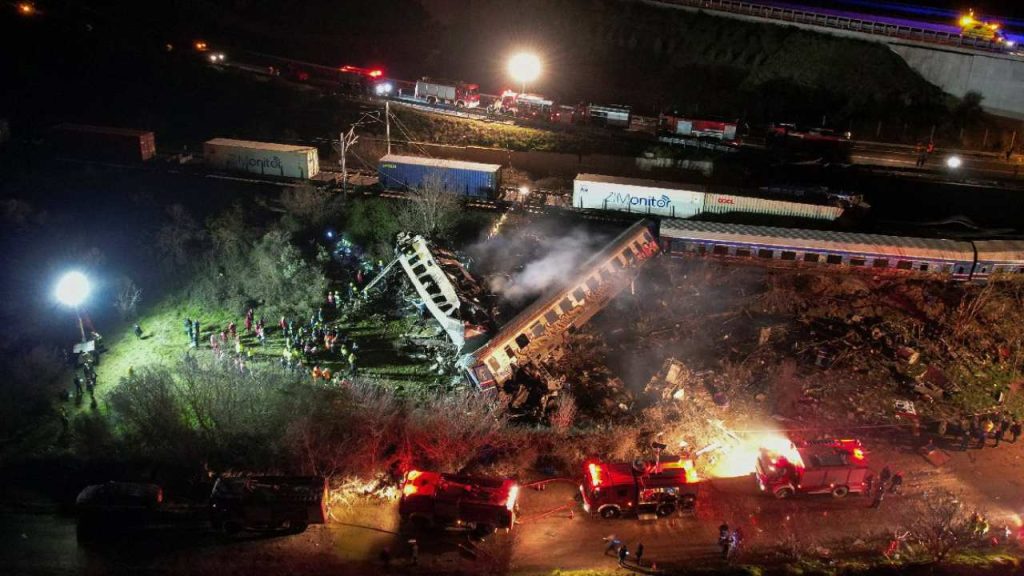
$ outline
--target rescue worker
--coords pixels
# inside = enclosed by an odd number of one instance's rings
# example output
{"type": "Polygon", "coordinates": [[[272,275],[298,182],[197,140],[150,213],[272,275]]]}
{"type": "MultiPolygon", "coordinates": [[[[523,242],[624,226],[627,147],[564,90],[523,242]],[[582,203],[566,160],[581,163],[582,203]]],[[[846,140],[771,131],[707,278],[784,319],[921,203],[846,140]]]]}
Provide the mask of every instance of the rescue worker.
{"type": "Polygon", "coordinates": [[[69,417],[65,408],[61,405],[59,413],[61,421],[62,427],[62,436],[65,437],[69,434],[69,430],[70,422],[69,417]]]}
{"type": "Polygon", "coordinates": [[[629,554],[627,545],[623,544],[618,550],[618,561],[619,565],[624,567],[629,554]]]}
{"type": "Polygon", "coordinates": [[[884,498],[885,490],[885,481],[879,479],[877,486],[875,488],[875,492],[871,507],[876,509],[880,508],[884,498]]]}
{"type": "Polygon", "coordinates": [[[287,335],[286,329],[287,325],[286,320],[284,316],[281,316],[279,322],[279,327],[283,333],[284,332],[287,335]]]}
{"type": "Polygon", "coordinates": [[[418,542],[414,539],[410,539],[409,543],[411,547],[410,554],[411,552],[411,562],[413,566],[418,565],[418,559],[419,551],[418,542]]]}
{"type": "Polygon", "coordinates": [[[194,333],[194,329],[193,324],[191,319],[186,317],[184,321],[185,329],[190,344],[195,340],[194,333]]]}
{"type": "MultiPolygon", "coordinates": [[[[251,315],[247,314],[244,321],[246,333],[252,332],[253,326],[253,320],[251,315]]],[[[250,311],[251,313],[251,308],[250,311]]]]}
{"type": "Polygon", "coordinates": [[[1010,424],[1008,417],[1003,415],[996,426],[993,434],[995,441],[994,446],[998,447],[1009,428],[1010,424]]]}
{"type": "Polygon", "coordinates": [[[889,492],[893,494],[897,494],[900,490],[903,482],[903,476],[901,472],[897,472],[893,474],[890,484],[889,492]]]}
{"type": "Polygon", "coordinates": [[[883,491],[891,478],[892,474],[891,470],[888,465],[885,465],[880,473],[879,482],[880,480],[880,485],[883,491]]]}
{"type": "Polygon", "coordinates": [[[355,377],[357,374],[356,357],[354,352],[350,352],[348,356],[348,360],[350,367],[350,376],[355,377]]]}
{"type": "Polygon", "coordinates": [[[81,400],[83,393],[82,379],[76,375],[74,378],[74,384],[76,392],[76,399],[81,400]]]}
{"type": "Polygon", "coordinates": [[[613,534],[603,538],[608,543],[605,550],[605,556],[610,552],[617,554],[618,548],[622,545],[622,541],[613,534]]]}
{"type": "Polygon", "coordinates": [[[139,324],[135,324],[133,329],[134,333],[138,339],[141,339],[143,334],[143,330],[139,324]]]}
{"type": "Polygon", "coordinates": [[[232,338],[236,338],[237,336],[237,324],[233,321],[228,324],[228,333],[232,338]]]}
{"type": "Polygon", "coordinates": [[[938,437],[942,438],[946,435],[948,427],[948,423],[945,419],[941,419],[938,423],[936,432],[938,437]]]}
{"type": "Polygon", "coordinates": [[[929,157],[929,159],[931,155],[935,150],[935,146],[933,141],[929,141],[928,146],[927,144],[926,151],[927,157],[929,157]]]}
{"type": "Polygon", "coordinates": [[[961,436],[961,440],[960,449],[963,451],[967,451],[968,449],[971,436],[971,431],[969,427],[963,427],[960,432],[961,436]]]}
{"type": "Polygon", "coordinates": [[[198,347],[198,343],[201,333],[201,325],[198,319],[193,322],[193,339],[194,347],[198,347]]]}
{"type": "Polygon", "coordinates": [[[923,167],[925,163],[926,159],[925,150],[923,144],[920,142],[918,142],[915,147],[916,159],[916,167],[923,167]]]}
{"type": "Polygon", "coordinates": [[[1022,424],[1019,419],[1015,419],[1010,427],[1010,431],[1012,439],[1011,440],[1012,443],[1016,443],[1022,432],[1022,424]]]}
{"type": "Polygon", "coordinates": [[[637,544],[637,548],[635,554],[635,559],[637,566],[642,566],[642,559],[644,551],[644,546],[642,542],[637,544]]]}
{"type": "Polygon", "coordinates": [[[982,449],[985,447],[988,435],[984,426],[979,426],[976,431],[976,439],[978,443],[977,449],[982,449]]]}

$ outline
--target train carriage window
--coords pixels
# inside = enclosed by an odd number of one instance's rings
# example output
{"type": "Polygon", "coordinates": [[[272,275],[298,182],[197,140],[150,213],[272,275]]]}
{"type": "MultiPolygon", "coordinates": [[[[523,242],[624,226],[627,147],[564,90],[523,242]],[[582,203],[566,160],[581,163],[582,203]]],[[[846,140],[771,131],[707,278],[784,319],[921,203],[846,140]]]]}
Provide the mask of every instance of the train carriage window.
{"type": "Polygon", "coordinates": [[[492,371],[496,372],[500,370],[501,366],[499,362],[496,358],[492,356],[492,357],[488,358],[487,363],[490,367],[492,371]]]}
{"type": "MultiPolygon", "coordinates": [[[[983,273],[983,274],[988,272],[988,266],[986,265],[984,266],[982,266],[980,272],[983,273]]],[[[927,268],[923,268],[923,270],[925,269],[927,268]]]]}
{"type": "Polygon", "coordinates": [[[582,288],[577,288],[572,292],[572,296],[577,302],[582,304],[585,298],[585,294],[582,288]]]}
{"type": "Polygon", "coordinates": [[[888,259],[875,258],[872,262],[872,267],[877,268],[889,268],[889,263],[888,259]]]}
{"type": "Polygon", "coordinates": [[[644,250],[643,249],[643,243],[638,240],[633,242],[633,246],[634,250],[637,254],[642,254],[644,250]]]}
{"type": "Polygon", "coordinates": [[[592,276],[585,281],[590,290],[593,291],[597,290],[600,284],[600,280],[596,276],[592,276]]]}
{"type": "Polygon", "coordinates": [[[759,249],[757,253],[759,258],[770,259],[774,258],[774,251],[769,249],[759,249]]]}
{"type": "Polygon", "coordinates": [[[745,248],[737,248],[734,254],[738,257],[749,257],[751,256],[751,252],[749,249],[745,248]]]}
{"type": "Polygon", "coordinates": [[[818,254],[810,253],[805,253],[803,257],[803,262],[814,263],[818,263],[820,259],[818,254]]]}
{"type": "Polygon", "coordinates": [[[913,266],[912,262],[908,261],[898,261],[896,268],[900,270],[912,270],[913,266]]]}
{"type": "Polygon", "coordinates": [[[479,365],[473,369],[476,376],[477,382],[484,383],[494,379],[492,371],[488,369],[487,365],[479,365]]]}
{"type": "Polygon", "coordinates": [[[534,338],[542,336],[545,332],[545,326],[540,322],[536,322],[531,326],[530,330],[534,338]]]}
{"type": "Polygon", "coordinates": [[[699,255],[703,256],[707,254],[707,246],[703,244],[700,244],[695,247],[695,250],[699,255]]]}
{"type": "Polygon", "coordinates": [[[957,265],[956,268],[956,274],[964,274],[966,269],[963,265],[957,265]]]}
{"type": "Polygon", "coordinates": [[[950,264],[945,264],[941,266],[941,272],[949,274],[952,270],[952,265],[950,264]]]}
{"type": "Polygon", "coordinates": [[[631,264],[634,262],[635,258],[633,251],[626,247],[621,254],[627,264],[631,264]]]}
{"type": "Polygon", "coordinates": [[[614,268],[618,270],[622,269],[624,265],[623,261],[620,258],[616,257],[614,258],[613,258],[611,262],[614,268]]]}
{"type": "Polygon", "coordinates": [[[866,260],[862,258],[851,258],[849,262],[850,265],[853,266],[862,267],[866,265],[866,260]]]}
{"type": "Polygon", "coordinates": [[[614,276],[613,271],[607,268],[602,268],[600,271],[601,276],[604,281],[610,281],[614,276]]]}
{"type": "Polygon", "coordinates": [[[781,251],[781,260],[788,261],[796,261],[796,252],[790,251],[781,251]]]}
{"type": "Polygon", "coordinates": [[[719,245],[714,245],[712,252],[715,255],[728,255],[729,250],[727,246],[719,245]]]}
{"type": "Polygon", "coordinates": [[[509,360],[514,360],[515,358],[515,353],[511,347],[512,346],[505,346],[504,351],[509,360]]]}
{"type": "Polygon", "coordinates": [[[831,254],[826,256],[826,262],[829,264],[842,264],[842,257],[839,255],[835,255],[831,254]]]}
{"type": "Polygon", "coordinates": [[[548,311],[544,314],[544,318],[547,324],[551,324],[555,322],[558,317],[558,313],[553,309],[548,311]]]}
{"type": "Polygon", "coordinates": [[[649,231],[644,231],[643,235],[643,239],[645,243],[653,242],[653,238],[649,231]]]}
{"type": "Polygon", "coordinates": [[[919,270],[923,272],[927,272],[929,269],[929,265],[924,263],[923,263],[919,265],[919,270]]]}
{"type": "Polygon", "coordinates": [[[670,243],[670,247],[671,251],[680,253],[687,251],[687,246],[685,241],[680,239],[672,239],[670,243]]]}
{"type": "Polygon", "coordinates": [[[573,306],[571,302],[568,298],[564,298],[560,301],[559,306],[561,309],[563,314],[567,313],[573,309],[573,306]]]}
{"type": "Polygon", "coordinates": [[[529,344],[530,340],[528,336],[524,333],[518,335],[515,339],[516,345],[521,349],[526,348],[529,344]]]}

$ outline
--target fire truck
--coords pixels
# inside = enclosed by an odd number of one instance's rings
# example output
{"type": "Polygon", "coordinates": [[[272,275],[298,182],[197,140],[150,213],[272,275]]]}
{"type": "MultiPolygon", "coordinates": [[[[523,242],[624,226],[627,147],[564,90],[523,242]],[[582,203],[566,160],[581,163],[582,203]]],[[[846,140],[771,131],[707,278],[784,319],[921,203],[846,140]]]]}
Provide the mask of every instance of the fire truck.
{"type": "Polygon", "coordinates": [[[558,122],[561,109],[554,101],[538,94],[518,93],[511,90],[505,90],[492,105],[492,112],[499,114],[507,115],[525,119],[539,120],[547,122],[558,122]]]}
{"type": "Polygon", "coordinates": [[[490,534],[499,529],[511,529],[515,523],[519,487],[515,480],[465,476],[443,473],[413,470],[405,475],[401,488],[402,493],[399,505],[399,512],[402,520],[421,530],[437,527],[445,529],[468,530],[481,536],[490,534]]]}
{"type": "Polygon", "coordinates": [[[792,442],[787,446],[773,447],[762,447],[757,461],[755,475],[761,490],[782,500],[797,494],[831,494],[836,498],[841,498],[850,493],[868,493],[872,476],[861,441],[854,439],[831,439],[814,441],[792,442]]]}
{"type": "Polygon", "coordinates": [[[425,77],[415,83],[414,98],[425,101],[430,104],[442,104],[452,106],[456,108],[475,108],[479,106],[480,98],[478,84],[469,84],[457,81],[447,81],[435,80],[425,77]]]}
{"type": "Polygon", "coordinates": [[[680,510],[692,510],[696,503],[700,483],[691,459],[673,456],[667,456],[654,461],[637,460],[631,463],[619,462],[612,463],[599,460],[589,460],[583,463],[584,480],[580,487],[584,510],[592,514],[597,514],[606,519],[618,518],[627,514],[645,515],[653,514],[659,517],[666,517],[680,510]]]}
{"type": "Polygon", "coordinates": [[[586,122],[598,126],[625,128],[629,128],[631,121],[631,109],[629,106],[615,105],[601,105],[591,104],[586,106],[581,107],[586,122]]]}
{"type": "Polygon", "coordinates": [[[660,135],[716,140],[730,143],[739,144],[738,133],[739,120],[719,120],[690,118],[673,113],[659,115],[659,126],[658,130],[660,135]]]}

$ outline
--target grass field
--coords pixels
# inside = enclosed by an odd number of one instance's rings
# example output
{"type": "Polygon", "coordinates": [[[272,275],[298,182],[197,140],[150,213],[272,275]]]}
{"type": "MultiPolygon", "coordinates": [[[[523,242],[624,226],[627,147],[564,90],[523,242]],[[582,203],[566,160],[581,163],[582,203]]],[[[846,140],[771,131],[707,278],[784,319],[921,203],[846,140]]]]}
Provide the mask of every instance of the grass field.
{"type": "MultiPolygon", "coordinates": [[[[233,314],[225,310],[212,310],[200,308],[180,297],[168,297],[142,315],[138,323],[144,329],[142,338],[135,337],[132,324],[127,324],[106,340],[97,371],[98,382],[96,396],[101,410],[105,410],[104,399],[131,370],[145,366],[174,364],[186,354],[213,355],[209,340],[211,334],[218,334],[232,321],[236,322],[247,362],[266,363],[280,363],[284,349],[284,336],[278,325],[278,318],[266,318],[267,336],[265,345],[260,344],[254,333],[246,334],[244,330],[244,314],[233,314]],[[189,346],[184,324],[186,318],[201,321],[201,334],[198,349],[189,346]]],[[[425,362],[409,355],[396,352],[396,345],[404,335],[415,332],[415,318],[387,319],[379,315],[368,315],[350,320],[338,312],[324,308],[325,325],[336,328],[359,344],[356,361],[360,377],[372,379],[385,386],[431,385],[436,376],[428,370],[425,362]]],[[[314,365],[330,369],[333,374],[348,375],[349,365],[336,349],[333,353],[321,353],[308,363],[310,369],[314,365]]],[[[235,357],[234,345],[229,337],[227,345],[222,345],[226,362],[235,357]]]]}

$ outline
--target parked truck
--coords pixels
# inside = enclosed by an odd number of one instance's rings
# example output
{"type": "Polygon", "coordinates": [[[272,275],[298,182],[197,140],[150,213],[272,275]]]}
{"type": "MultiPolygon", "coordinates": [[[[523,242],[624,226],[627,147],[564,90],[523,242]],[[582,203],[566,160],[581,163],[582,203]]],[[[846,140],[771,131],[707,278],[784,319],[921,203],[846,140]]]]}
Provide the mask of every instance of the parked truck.
{"type": "Polygon", "coordinates": [[[872,477],[865,451],[860,441],[855,439],[829,439],[812,441],[794,442],[778,447],[762,447],[756,463],[755,475],[760,489],[782,500],[797,494],[829,494],[839,499],[851,493],[859,494],[869,492],[872,477]]]}
{"type": "Polygon", "coordinates": [[[51,141],[55,150],[59,154],[80,158],[119,162],[143,162],[155,157],[155,137],[153,132],[149,131],[89,125],[64,123],[56,126],[51,130],[51,141]]]}
{"type": "Polygon", "coordinates": [[[210,517],[214,528],[232,534],[243,530],[260,531],[287,531],[293,533],[301,533],[311,524],[324,524],[327,518],[328,488],[325,478],[319,477],[251,476],[247,477],[222,477],[215,482],[210,499],[210,517]]]}
{"type": "Polygon", "coordinates": [[[477,108],[480,102],[479,88],[478,84],[471,84],[458,81],[448,81],[436,80],[425,77],[416,83],[414,94],[415,98],[431,104],[442,104],[459,108],[477,108]]]}
{"type": "Polygon", "coordinates": [[[692,510],[696,504],[700,483],[691,458],[676,456],[665,456],[653,461],[637,460],[631,463],[623,462],[606,462],[596,459],[586,461],[583,465],[584,479],[579,488],[582,497],[583,507],[586,512],[599,515],[606,519],[613,519],[629,514],[643,516],[667,517],[676,512],[692,510]]]}
{"type": "Polygon", "coordinates": [[[386,189],[411,190],[436,183],[449,192],[468,197],[485,198],[492,196],[500,187],[501,165],[390,154],[382,157],[378,166],[379,182],[386,189]]]}
{"type": "Polygon", "coordinates": [[[519,487],[515,480],[467,476],[416,470],[407,472],[401,486],[402,493],[399,505],[399,511],[402,521],[419,530],[434,528],[470,530],[480,536],[490,534],[499,529],[511,529],[515,523],[519,487]]]}
{"type": "Polygon", "coordinates": [[[319,174],[318,152],[315,147],[300,145],[280,144],[219,138],[204,143],[204,162],[213,167],[230,171],[254,173],[267,176],[301,179],[311,179],[319,174]]]}

